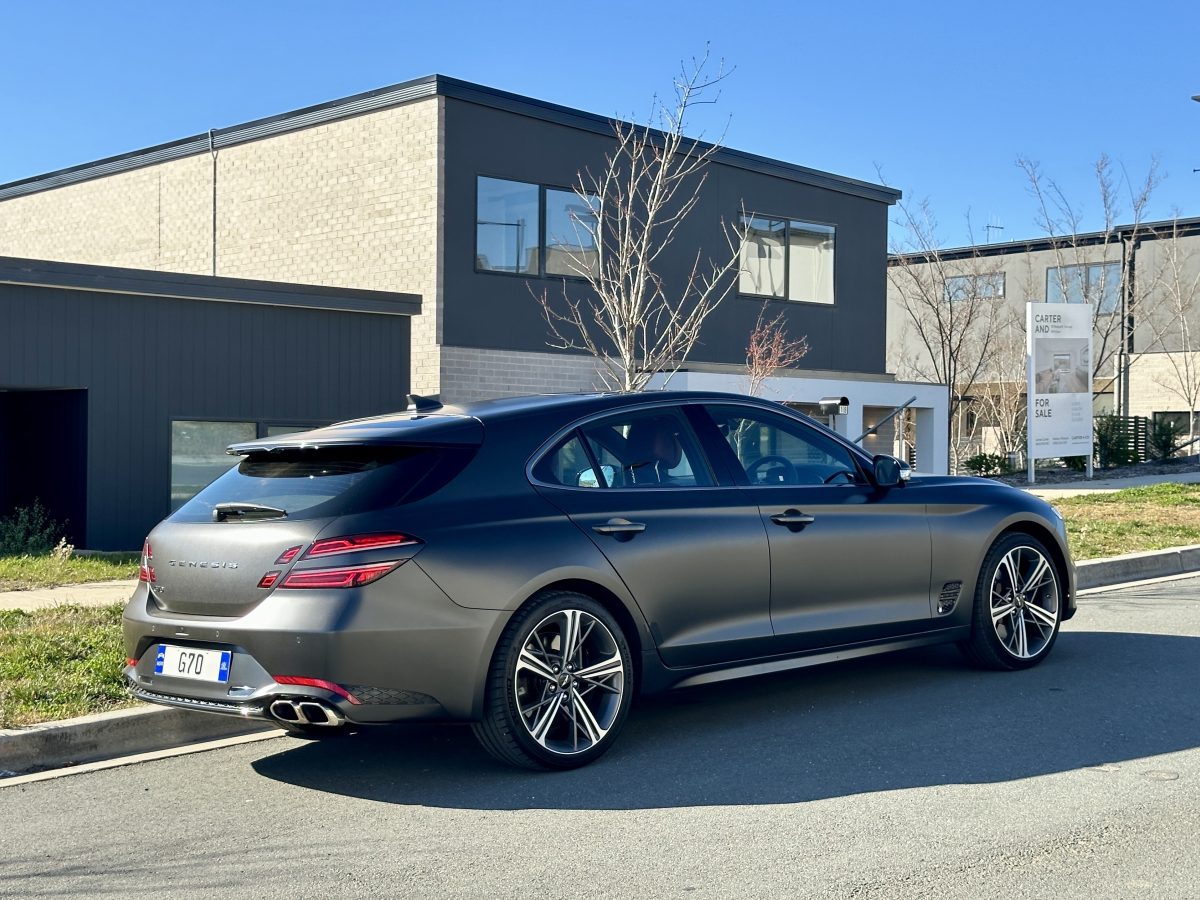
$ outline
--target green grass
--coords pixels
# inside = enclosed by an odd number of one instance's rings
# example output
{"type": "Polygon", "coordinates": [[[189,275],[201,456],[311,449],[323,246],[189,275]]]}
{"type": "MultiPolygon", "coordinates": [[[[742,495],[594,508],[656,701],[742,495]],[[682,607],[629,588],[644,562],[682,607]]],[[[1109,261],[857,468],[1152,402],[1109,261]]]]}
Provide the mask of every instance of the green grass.
{"type": "Polygon", "coordinates": [[[71,556],[65,559],[46,554],[34,556],[29,555],[0,557],[0,591],[24,590],[90,582],[136,578],[138,569],[138,555],[130,555],[118,557],[85,557],[71,556]]]}
{"type": "Polygon", "coordinates": [[[125,692],[121,675],[125,659],[120,630],[122,603],[102,607],[58,606],[32,612],[0,609],[0,729],[100,712],[132,704],[125,692]]]}
{"type": "Polygon", "coordinates": [[[1073,556],[1080,560],[1200,543],[1200,484],[1161,483],[1156,485],[1054,500],[1054,504],[1064,515],[1073,556]]]}

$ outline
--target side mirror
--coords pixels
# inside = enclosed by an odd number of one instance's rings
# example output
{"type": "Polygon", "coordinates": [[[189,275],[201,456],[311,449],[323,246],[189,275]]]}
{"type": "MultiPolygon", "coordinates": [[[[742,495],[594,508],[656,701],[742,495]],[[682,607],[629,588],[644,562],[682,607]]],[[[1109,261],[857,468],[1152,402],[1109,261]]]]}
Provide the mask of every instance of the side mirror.
{"type": "Polygon", "coordinates": [[[899,486],[908,480],[911,474],[911,470],[907,464],[891,456],[885,455],[876,455],[874,459],[874,480],[877,486],[882,488],[899,486]]]}

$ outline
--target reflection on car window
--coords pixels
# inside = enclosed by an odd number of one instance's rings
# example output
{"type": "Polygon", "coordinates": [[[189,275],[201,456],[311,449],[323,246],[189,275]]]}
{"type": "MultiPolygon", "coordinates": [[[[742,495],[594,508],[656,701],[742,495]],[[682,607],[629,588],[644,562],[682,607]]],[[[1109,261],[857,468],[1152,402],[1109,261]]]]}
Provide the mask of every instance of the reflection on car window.
{"type": "Polygon", "coordinates": [[[712,481],[698,451],[690,430],[680,416],[673,411],[649,410],[616,416],[584,427],[582,431],[601,470],[599,476],[608,487],[620,488],[643,487],[683,487],[710,486],[712,481]]]}
{"type": "Polygon", "coordinates": [[[534,466],[533,473],[536,478],[544,483],[575,487],[584,487],[595,488],[601,486],[578,436],[573,433],[561,442],[534,466]]]}
{"type": "Polygon", "coordinates": [[[815,430],[793,421],[740,407],[715,407],[707,407],[719,430],[733,451],[751,485],[802,484],[846,484],[858,481],[857,469],[848,450],[815,430]]]}

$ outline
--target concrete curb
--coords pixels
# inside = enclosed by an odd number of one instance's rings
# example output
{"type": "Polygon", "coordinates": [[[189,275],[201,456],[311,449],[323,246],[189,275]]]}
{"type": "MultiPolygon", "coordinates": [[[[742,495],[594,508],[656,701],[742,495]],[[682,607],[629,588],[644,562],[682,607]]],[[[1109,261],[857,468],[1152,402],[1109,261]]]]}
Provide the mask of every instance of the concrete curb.
{"type": "Polygon", "coordinates": [[[0,779],[32,771],[56,768],[87,762],[153,751],[251,733],[274,730],[275,726],[258,719],[246,719],[143,704],[137,707],[16,729],[0,730],[0,779]]]}
{"type": "Polygon", "coordinates": [[[1129,554],[1113,557],[1076,562],[1077,588],[1081,590],[1155,578],[1200,572],[1200,545],[1192,545],[1129,554]]]}

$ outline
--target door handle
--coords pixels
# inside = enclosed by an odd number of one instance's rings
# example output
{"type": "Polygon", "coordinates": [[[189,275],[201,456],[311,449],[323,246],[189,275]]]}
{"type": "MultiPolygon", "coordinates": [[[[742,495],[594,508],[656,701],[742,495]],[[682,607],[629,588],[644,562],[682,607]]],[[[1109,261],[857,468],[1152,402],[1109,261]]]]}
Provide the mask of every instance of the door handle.
{"type": "Polygon", "coordinates": [[[782,513],[776,514],[771,516],[771,521],[778,525],[794,528],[798,526],[803,526],[814,523],[816,518],[812,515],[806,514],[794,509],[790,509],[782,513]]]}
{"type": "Polygon", "coordinates": [[[632,536],[645,531],[646,524],[634,522],[621,518],[613,518],[604,524],[591,527],[595,532],[606,535],[623,536],[632,536]]]}

